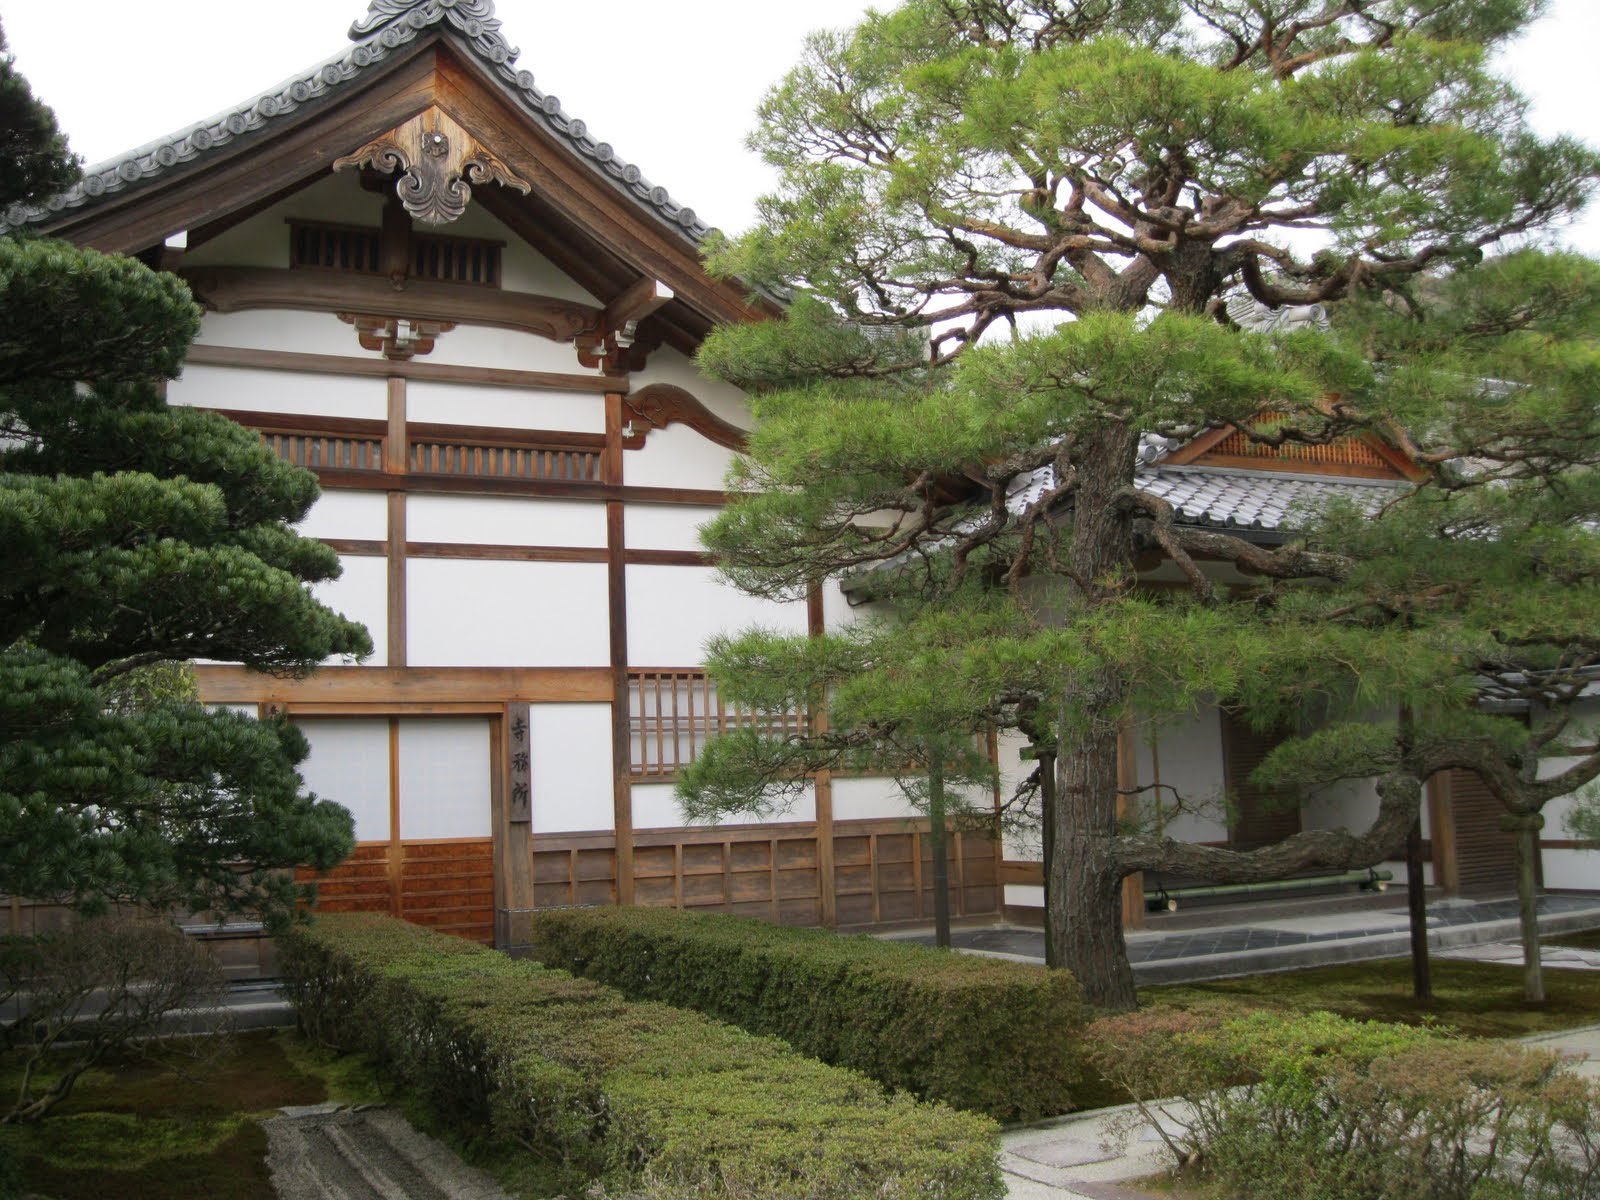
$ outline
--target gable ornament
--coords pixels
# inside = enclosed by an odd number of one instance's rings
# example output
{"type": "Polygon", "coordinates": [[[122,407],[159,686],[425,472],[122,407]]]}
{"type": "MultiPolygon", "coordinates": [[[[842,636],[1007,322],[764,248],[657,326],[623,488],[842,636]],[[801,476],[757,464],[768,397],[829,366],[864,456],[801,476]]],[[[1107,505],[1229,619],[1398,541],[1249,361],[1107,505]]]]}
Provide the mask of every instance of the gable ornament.
{"type": "Polygon", "coordinates": [[[384,175],[400,172],[395,191],[404,209],[416,220],[437,226],[460,218],[471,198],[471,187],[497,183],[528,194],[532,187],[451,117],[435,106],[333,163],[333,170],[368,167],[384,175]]]}

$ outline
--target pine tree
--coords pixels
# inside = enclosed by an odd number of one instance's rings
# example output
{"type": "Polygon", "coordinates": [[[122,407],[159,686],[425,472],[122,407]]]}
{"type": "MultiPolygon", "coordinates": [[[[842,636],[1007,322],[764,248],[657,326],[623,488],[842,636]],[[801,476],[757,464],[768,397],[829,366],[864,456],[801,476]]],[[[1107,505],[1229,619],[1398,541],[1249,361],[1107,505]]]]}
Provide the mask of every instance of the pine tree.
{"type": "MultiPolygon", "coordinates": [[[[182,282],[131,260],[54,241],[0,237],[0,892],[91,907],[118,899],[220,912],[250,910],[281,918],[291,910],[296,890],[284,867],[334,865],[353,845],[349,812],[305,794],[295,768],[308,749],[293,726],[200,706],[176,665],[195,656],[230,660],[275,673],[303,673],[329,656],[370,653],[367,631],[314,601],[305,585],[338,576],[333,551],[292,531],[318,495],[313,476],[275,459],[250,432],[216,415],[166,404],[160,381],[176,377],[201,315],[182,282]]],[[[7,60],[0,60],[0,109],[6,134],[0,157],[0,206],[53,194],[78,170],[50,114],[7,60]]]]}
{"type": "Polygon", "coordinates": [[[977,578],[995,582],[1045,629],[985,647],[1032,682],[1027,706],[1051,725],[1057,777],[1046,825],[1047,959],[1078,974],[1093,1002],[1126,1008],[1134,993],[1118,918],[1120,879],[1141,869],[1178,867],[1221,880],[1260,878],[1312,864],[1339,866],[1384,858],[1415,818],[1418,784],[1402,770],[1382,776],[1380,820],[1361,836],[1317,830],[1253,855],[1118,832],[1115,731],[1135,707],[1171,711],[1243,683],[1239,661],[1216,661],[1167,635],[1221,603],[1199,563],[1209,558],[1273,579],[1340,579],[1347,559],[1297,542],[1268,550],[1220,532],[1179,527],[1169,506],[1134,486],[1144,436],[1184,437],[1270,409],[1282,416],[1251,433],[1259,442],[1321,442],[1398,422],[1427,425],[1469,388],[1423,397],[1399,413],[1358,338],[1249,334],[1226,321],[1226,300],[1242,297],[1274,309],[1378,297],[1423,313],[1432,302],[1428,282],[1579,208],[1600,171],[1596,154],[1567,138],[1540,139],[1523,123],[1521,98],[1489,69],[1489,56],[1540,11],[1536,0],[913,0],[848,32],[813,36],[802,62],[768,95],[753,142],[782,178],[755,231],[722,249],[713,266],[795,296],[783,320],[715,333],[701,355],[705,368],[754,392],[758,426],[736,483],[758,490],[714,521],[706,538],[735,582],[760,595],[791,596],[832,573],[889,562],[931,602],[977,578]],[[1157,550],[1179,566],[1195,592],[1195,612],[1135,595],[1136,558],[1157,550]]]}

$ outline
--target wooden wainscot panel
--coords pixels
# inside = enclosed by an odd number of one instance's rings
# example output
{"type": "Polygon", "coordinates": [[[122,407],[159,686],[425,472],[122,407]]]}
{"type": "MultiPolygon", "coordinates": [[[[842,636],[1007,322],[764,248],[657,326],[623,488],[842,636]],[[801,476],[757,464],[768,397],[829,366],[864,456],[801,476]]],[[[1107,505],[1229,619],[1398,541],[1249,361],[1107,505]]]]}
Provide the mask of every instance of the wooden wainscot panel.
{"type": "MultiPolygon", "coordinates": [[[[631,866],[636,904],[730,913],[793,924],[814,925],[823,923],[823,895],[817,826],[805,823],[644,830],[636,832],[631,866]]],[[[932,919],[932,896],[925,821],[867,820],[838,823],[834,840],[834,886],[839,924],[858,927],[932,919]]],[[[615,862],[608,833],[536,835],[533,849],[537,899],[540,906],[612,902],[615,862]]],[[[959,917],[998,913],[997,858],[994,843],[984,835],[965,831],[950,837],[952,910],[959,917]]]]}

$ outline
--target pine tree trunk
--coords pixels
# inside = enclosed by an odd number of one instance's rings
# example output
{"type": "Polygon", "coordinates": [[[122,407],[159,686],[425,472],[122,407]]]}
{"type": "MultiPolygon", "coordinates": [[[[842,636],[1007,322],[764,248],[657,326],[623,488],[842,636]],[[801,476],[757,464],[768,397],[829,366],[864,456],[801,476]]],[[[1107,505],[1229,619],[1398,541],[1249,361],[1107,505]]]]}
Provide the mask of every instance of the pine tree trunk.
{"type": "Polygon", "coordinates": [[[930,758],[928,780],[930,835],[929,841],[933,873],[933,891],[936,945],[941,948],[950,948],[950,908],[946,824],[946,803],[943,754],[942,747],[936,747],[930,758]]]}
{"type": "Polygon", "coordinates": [[[1102,1008],[1126,1010],[1136,1007],[1134,981],[1123,935],[1121,897],[1122,872],[1112,854],[1116,828],[1116,732],[1114,727],[1065,740],[1059,760],[1052,857],[1046,864],[1046,891],[1049,902],[1046,915],[1047,962],[1070,971],[1083,987],[1086,1001],[1102,1008]]]}
{"type": "MultiPolygon", "coordinates": [[[[1058,806],[1055,802],[1057,758],[1054,753],[1042,753],[1038,756],[1040,776],[1040,795],[1042,850],[1042,858],[1045,865],[1055,861],[1054,848],[1058,806]]],[[[1045,940],[1046,966],[1053,969],[1062,968],[1056,941],[1047,936],[1045,940]]],[[[1043,874],[1043,888],[1044,906],[1047,916],[1053,910],[1048,867],[1043,874]]]]}
{"type": "Polygon", "coordinates": [[[1517,887],[1521,933],[1524,956],[1524,978],[1525,1002],[1538,1005],[1545,1000],[1537,911],[1537,862],[1539,834],[1543,826],[1543,817],[1536,813],[1512,816],[1508,821],[1516,835],[1517,887]]]}
{"type": "MultiPolygon", "coordinates": [[[[1136,1007],[1134,983],[1122,930],[1121,881],[1126,873],[1115,856],[1117,785],[1117,728],[1126,694],[1123,680],[1112,670],[1101,670],[1065,680],[1057,745],[1057,786],[1045,873],[1047,962],[1073,972],[1091,1005],[1126,1010],[1136,1007]]],[[[1134,473],[1138,432],[1112,425],[1093,438],[1073,458],[1077,473],[1068,557],[1070,589],[1063,615],[1066,620],[1127,595],[1133,578],[1132,545],[1126,494],[1134,473]]]]}
{"type": "Polygon", "coordinates": [[[1408,835],[1406,845],[1408,901],[1414,993],[1415,998],[1422,1001],[1432,1001],[1431,968],[1427,935],[1426,900],[1421,845],[1421,823],[1419,815],[1408,835]]]}

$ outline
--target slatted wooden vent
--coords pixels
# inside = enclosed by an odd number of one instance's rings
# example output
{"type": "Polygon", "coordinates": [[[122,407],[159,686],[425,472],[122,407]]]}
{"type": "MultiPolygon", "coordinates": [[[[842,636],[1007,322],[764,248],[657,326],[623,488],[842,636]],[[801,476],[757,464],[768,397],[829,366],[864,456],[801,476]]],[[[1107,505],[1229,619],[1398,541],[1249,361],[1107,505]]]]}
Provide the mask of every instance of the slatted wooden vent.
{"type": "Polygon", "coordinates": [[[484,477],[524,480],[600,481],[602,476],[602,450],[557,446],[477,444],[459,441],[416,437],[410,444],[411,471],[427,474],[484,477]]]}
{"type": "Polygon", "coordinates": [[[412,273],[415,278],[474,284],[498,288],[500,284],[502,242],[441,235],[414,235],[412,241],[413,254],[412,273]]]}
{"type": "Polygon", "coordinates": [[[381,274],[380,259],[380,231],[375,228],[313,222],[290,221],[291,267],[339,271],[360,274],[381,274]]]}
{"type": "Polygon", "coordinates": [[[628,672],[631,743],[631,776],[636,779],[670,779],[695,759],[709,740],[731,729],[753,726],[772,733],[800,731],[805,717],[800,713],[763,714],[729,705],[718,695],[715,683],[702,671],[675,669],[633,669],[628,672]]]}
{"type": "Polygon", "coordinates": [[[381,471],[383,464],[383,439],[378,437],[346,436],[322,433],[265,432],[261,435],[264,444],[281,459],[309,469],[381,471]]]}
{"type": "MultiPolygon", "coordinates": [[[[1365,467],[1392,471],[1392,465],[1368,443],[1355,437],[1341,438],[1326,444],[1309,445],[1290,442],[1274,445],[1253,441],[1242,431],[1236,430],[1209,450],[1205,457],[1237,457],[1314,466],[1365,467]]],[[[1284,420],[1284,414],[1262,412],[1254,423],[1260,429],[1270,428],[1273,421],[1284,420]]]]}
{"type": "MultiPolygon", "coordinates": [[[[387,274],[382,261],[382,234],[378,228],[318,222],[290,221],[291,267],[369,275],[387,274]]],[[[408,267],[411,278],[469,284],[495,288],[501,287],[501,259],[504,242],[437,234],[413,233],[409,239],[408,267]]]]}

